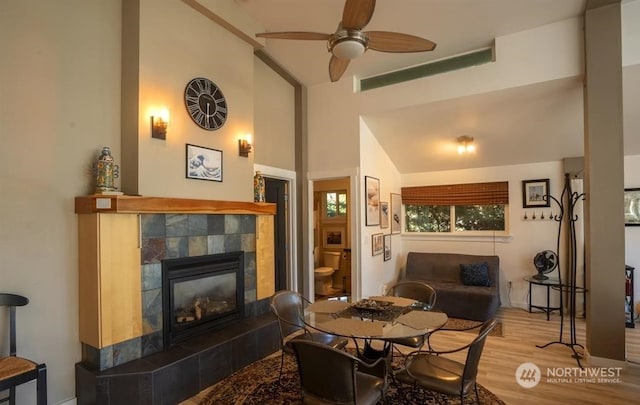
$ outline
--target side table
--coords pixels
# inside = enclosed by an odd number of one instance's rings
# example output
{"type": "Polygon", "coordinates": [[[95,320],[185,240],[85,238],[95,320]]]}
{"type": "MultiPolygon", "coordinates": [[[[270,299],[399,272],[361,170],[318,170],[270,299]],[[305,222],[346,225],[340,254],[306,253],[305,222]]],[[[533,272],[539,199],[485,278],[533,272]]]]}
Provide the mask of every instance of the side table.
{"type": "Polygon", "coordinates": [[[525,276],[523,279],[529,283],[529,312],[531,313],[533,308],[541,310],[546,313],[547,321],[550,319],[550,313],[555,310],[561,310],[561,307],[550,307],[550,289],[555,286],[556,288],[560,284],[558,278],[538,279],[533,276],[535,275],[525,276]],[[534,284],[546,287],[546,306],[532,304],[532,286],[534,284]]]}

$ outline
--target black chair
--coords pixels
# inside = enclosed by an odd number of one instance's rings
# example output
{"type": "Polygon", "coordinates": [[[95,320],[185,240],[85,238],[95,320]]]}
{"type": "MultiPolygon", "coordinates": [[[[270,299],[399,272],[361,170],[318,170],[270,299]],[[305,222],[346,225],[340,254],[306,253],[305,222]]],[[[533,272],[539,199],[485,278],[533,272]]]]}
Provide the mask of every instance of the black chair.
{"type": "Polygon", "coordinates": [[[405,383],[450,395],[459,395],[462,404],[465,396],[473,389],[476,395],[476,402],[479,403],[479,398],[476,381],[478,366],[482,353],[486,338],[496,324],[495,319],[490,319],[483,323],[475,339],[470,343],[462,347],[445,351],[437,351],[433,350],[425,351],[419,350],[408,354],[405,368],[394,375],[396,379],[405,383]],[[439,355],[458,352],[467,349],[466,361],[462,363],[448,359],[439,355]]]}
{"type": "MultiPolygon", "coordinates": [[[[436,300],[436,291],[430,286],[424,282],[408,280],[404,280],[397,283],[390,287],[387,292],[386,295],[413,299],[425,305],[430,309],[434,307],[436,300]]],[[[421,348],[424,344],[426,339],[425,334],[413,337],[405,338],[389,339],[389,343],[410,347],[416,349],[421,348]]]]}
{"type": "Polygon", "coordinates": [[[329,334],[315,331],[310,331],[303,322],[304,313],[304,309],[310,302],[300,294],[296,292],[288,290],[282,290],[273,295],[270,302],[271,311],[278,317],[281,340],[281,364],[279,378],[282,376],[285,355],[295,355],[290,342],[297,340],[308,340],[316,342],[338,349],[343,349],[348,343],[347,339],[329,334]]]}
{"type": "Polygon", "coordinates": [[[9,397],[3,398],[0,402],[8,402],[12,405],[16,404],[15,391],[16,387],[29,381],[36,380],[37,386],[37,405],[47,405],[46,366],[44,363],[40,364],[16,355],[16,307],[27,305],[29,301],[26,297],[18,295],[4,293],[0,293],[0,307],[8,307],[9,311],[9,356],[0,358],[0,391],[9,390],[9,397]]]}
{"type": "Polygon", "coordinates": [[[316,342],[303,340],[296,340],[291,342],[296,356],[300,380],[302,400],[302,404],[352,404],[364,405],[382,403],[387,388],[385,359],[381,358],[371,364],[363,362],[356,357],[346,352],[316,342]],[[368,368],[374,368],[380,366],[385,367],[384,377],[379,377],[364,371],[368,368]]]}

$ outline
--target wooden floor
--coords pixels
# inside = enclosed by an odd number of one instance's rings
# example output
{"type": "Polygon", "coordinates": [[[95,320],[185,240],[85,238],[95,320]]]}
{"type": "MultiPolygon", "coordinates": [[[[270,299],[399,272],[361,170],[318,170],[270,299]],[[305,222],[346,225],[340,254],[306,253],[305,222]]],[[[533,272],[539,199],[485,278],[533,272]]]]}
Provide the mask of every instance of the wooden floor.
{"type": "MultiPolygon", "coordinates": [[[[488,336],[479,368],[478,381],[508,404],[528,405],[571,404],[591,404],[640,403],[640,329],[626,329],[627,351],[627,368],[621,371],[620,383],[587,383],[547,382],[547,370],[562,367],[577,368],[576,360],[571,357],[573,353],[569,347],[561,344],[553,344],[544,349],[536,347],[559,339],[559,315],[553,314],[549,322],[543,313],[529,313],[525,310],[513,308],[504,308],[499,311],[498,317],[503,323],[504,337],[488,336]],[[524,362],[531,362],[538,366],[542,375],[540,383],[532,388],[520,387],[515,378],[516,369],[524,362]]],[[[466,333],[443,332],[435,335],[433,341],[436,348],[454,347],[459,344],[468,342],[473,337],[466,333]]],[[[577,343],[585,345],[585,320],[579,317],[576,321],[577,343]]],[[[565,319],[565,341],[568,341],[568,323],[565,319]]],[[[581,361],[585,369],[590,368],[586,361],[581,361]]],[[[465,359],[461,355],[458,360],[465,359]]]]}
{"type": "MultiPolygon", "coordinates": [[[[502,308],[498,314],[498,318],[503,324],[503,337],[488,336],[479,368],[478,382],[494,393],[507,404],[521,405],[586,404],[598,405],[620,403],[640,403],[640,323],[636,329],[626,328],[627,367],[622,370],[620,376],[621,383],[606,383],[548,382],[546,375],[548,369],[577,367],[576,360],[570,356],[574,354],[568,346],[555,344],[542,349],[535,346],[558,340],[559,334],[559,315],[553,314],[550,321],[546,321],[546,316],[540,312],[531,314],[524,310],[512,308],[502,308]],[[524,362],[531,362],[538,366],[542,374],[541,382],[533,388],[524,388],[517,383],[515,375],[517,367],[524,362]]],[[[468,343],[475,335],[465,332],[441,332],[434,335],[432,342],[437,349],[453,348],[468,343]]],[[[578,318],[576,324],[577,343],[585,345],[585,319],[578,318]]],[[[194,405],[198,403],[202,393],[182,403],[184,405],[194,405]]],[[[452,358],[464,361],[464,353],[459,353],[452,358]]],[[[588,371],[589,366],[585,361],[581,361],[588,371]]]]}

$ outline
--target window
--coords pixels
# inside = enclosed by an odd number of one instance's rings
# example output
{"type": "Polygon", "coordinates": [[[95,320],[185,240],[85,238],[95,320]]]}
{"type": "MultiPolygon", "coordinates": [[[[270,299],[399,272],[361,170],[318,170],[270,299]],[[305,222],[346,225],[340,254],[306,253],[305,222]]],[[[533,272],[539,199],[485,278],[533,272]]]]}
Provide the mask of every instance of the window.
{"type": "Polygon", "coordinates": [[[465,231],[505,231],[505,205],[496,204],[498,205],[471,205],[449,206],[405,205],[405,214],[406,232],[452,232],[453,228],[456,232],[465,231]]]}
{"type": "Polygon", "coordinates": [[[405,213],[405,232],[443,233],[481,231],[507,231],[507,224],[505,220],[508,207],[508,182],[500,182],[496,183],[479,183],[455,185],[415,187],[402,188],[402,196],[405,213]]]}
{"type": "Polygon", "coordinates": [[[324,217],[326,219],[345,219],[347,212],[347,196],[346,191],[336,191],[334,192],[327,192],[323,193],[324,217]]]}

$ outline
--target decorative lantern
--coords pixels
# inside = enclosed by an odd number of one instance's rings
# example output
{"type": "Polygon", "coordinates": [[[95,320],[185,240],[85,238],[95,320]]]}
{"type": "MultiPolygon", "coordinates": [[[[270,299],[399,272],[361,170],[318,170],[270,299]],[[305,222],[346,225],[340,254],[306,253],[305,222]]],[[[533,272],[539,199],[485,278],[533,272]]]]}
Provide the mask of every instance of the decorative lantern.
{"type": "Polygon", "coordinates": [[[114,185],[114,178],[119,178],[119,166],[114,164],[114,160],[111,154],[110,147],[103,147],[100,155],[94,164],[94,170],[96,177],[96,187],[95,194],[101,194],[115,192],[118,190],[114,185]]]}

